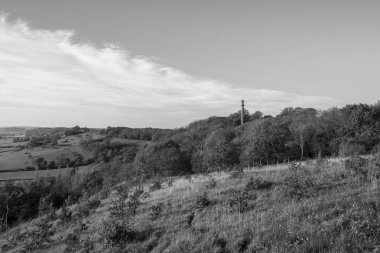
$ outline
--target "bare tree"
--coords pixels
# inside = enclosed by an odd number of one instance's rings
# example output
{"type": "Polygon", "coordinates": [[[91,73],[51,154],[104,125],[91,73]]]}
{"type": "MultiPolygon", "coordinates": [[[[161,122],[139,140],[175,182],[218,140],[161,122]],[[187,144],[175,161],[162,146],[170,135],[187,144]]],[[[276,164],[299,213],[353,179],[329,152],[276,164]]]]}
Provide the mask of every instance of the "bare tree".
{"type": "Polygon", "coordinates": [[[300,148],[301,152],[301,161],[303,160],[304,156],[304,148],[307,137],[307,128],[308,128],[306,124],[301,122],[294,122],[290,124],[289,129],[295,141],[300,148]]]}

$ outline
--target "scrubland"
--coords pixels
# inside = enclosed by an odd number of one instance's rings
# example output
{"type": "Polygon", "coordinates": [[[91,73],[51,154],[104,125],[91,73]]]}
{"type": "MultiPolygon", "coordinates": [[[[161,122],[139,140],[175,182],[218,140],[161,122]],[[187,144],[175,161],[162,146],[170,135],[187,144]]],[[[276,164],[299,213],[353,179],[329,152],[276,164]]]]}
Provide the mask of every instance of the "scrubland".
{"type": "Polygon", "coordinates": [[[380,155],[366,158],[353,157],[343,161],[334,161],[320,160],[308,162],[301,165],[293,164],[265,167],[258,169],[234,170],[227,172],[218,172],[180,177],[168,177],[134,186],[123,183],[109,189],[104,189],[92,196],[85,196],[76,204],[65,206],[59,210],[41,212],[40,216],[36,219],[13,228],[1,236],[2,247],[3,252],[251,252],[377,252],[380,248],[380,191],[378,177],[380,173],[380,155]]]}

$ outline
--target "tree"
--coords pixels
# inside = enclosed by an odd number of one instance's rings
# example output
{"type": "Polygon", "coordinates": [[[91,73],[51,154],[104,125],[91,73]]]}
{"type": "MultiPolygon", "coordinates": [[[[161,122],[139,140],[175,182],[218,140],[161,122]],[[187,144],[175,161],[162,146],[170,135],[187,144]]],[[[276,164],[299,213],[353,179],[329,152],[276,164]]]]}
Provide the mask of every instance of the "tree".
{"type": "Polygon", "coordinates": [[[314,122],[316,118],[317,112],[314,108],[295,108],[293,112],[294,113],[290,115],[291,119],[291,123],[289,125],[289,129],[294,139],[295,143],[299,146],[301,154],[299,159],[303,160],[304,158],[305,145],[310,139],[314,131],[314,122]]]}
{"type": "Polygon", "coordinates": [[[172,140],[167,141],[158,143],[151,144],[144,149],[141,149],[136,156],[135,160],[135,164],[141,172],[142,170],[147,175],[162,175],[166,176],[173,175],[178,175],[188,173],[191,171],[189,157],[183,152],[181,152],[180,147],[178,143],[172,140]]]}
{"type": "MultiPolygon", "coordinates": [[[[229,119],[234,123],[234,126],[240,126],[241,124],[241,110],[238,111],[234,113],[229,115],[228,118],[229,119]]],[[[244,112],[244,122],[246,123],[250,121],[251,121],[251,117],[248,110],[245,109],[244,112]]]]}
{"type": "Polygon", "coordinates": [[[84,161],[84,159],[82,155],[78,153],[75,154],[74,167],[77,168],[82,165],[83,165],[84,161]]]}
{"type": "Polygon", "coordinates": [[[237,145],[232,140],[236,137],[231,129],[218,129],[218,130],[210,134],[206,140],[205,145],[205,153],[204,158],[206,162],[208,168],[214,170],[219,168],[223,168],[227,166],[231,166],[238,163],[239,151],[237,145]]]}
{"type": "MultiPolygon", "coordinates": [[[[0,195],[2,198],[2,202],[0,205],[0,210],[5,208],[4,223],[6,231],[8,231],[8,228],[9,216],[11,212],[15,212],[15,205],[10,203],[12,201],[14,202],[13,198],[17,199],[23,192],[22,188],[16,186],[9,182],[4,187],[0,188],[0,195]]],[[[4,213],[2,212],[0,212],[0,213],[4,213]]]]}
{"type": "Polygon", "coordinates": [[[304,147],[306,140],[307,136],[307,125],[301,122],[294,122],[290,124],[289,129],[295,141],[299,146],[301,151],[301,155],[300,157],[301,161],[303,160],[304,156],[304,147]]]}
{"type": "Polygon", "coordinates": [[[251,115],[250,116],[250,121],[261,119],[263,117],[263,113],[261,111],[257,111],[251,115]]]}
{"type": "Polygon", "coordinates": [[[59,136],[56,134],[55,134],[51,136],[50,139],[50,144],[53,149],[55,147],[58,146],[58,142],[59,136]]]}
{"type": "Polygon", "coordinates": [[[288,141],[289,131],[284,123],[283,124],[279,118],[263,118],[247,124],[240,137],[240,142],[242,146],[242,152],[240,159],[245,165],[262,164],[262,160],[266,160],[267,164],[284,160],[288,157],[288,151],[285,145],[288,141]]]}

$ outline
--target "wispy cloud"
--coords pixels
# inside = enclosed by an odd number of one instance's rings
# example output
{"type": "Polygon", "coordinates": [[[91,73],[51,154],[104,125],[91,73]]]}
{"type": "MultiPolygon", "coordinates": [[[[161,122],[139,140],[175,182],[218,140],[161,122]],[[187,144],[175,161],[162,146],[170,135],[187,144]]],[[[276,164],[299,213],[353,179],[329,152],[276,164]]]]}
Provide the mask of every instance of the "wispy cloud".
{"type": "Polygon", "coordinates": [[[169,127],[185,125],[193,120],[212,115],[226,115],[238,109],[240,99],[245,98],[250,110],[262,110],[267,113],[277,112],[285,106],[311,106],[324,108],[337,104],[334,99],[314,96],[303,96],[283,91],[261,90],[246,88],[237,88],[231,85],[211,79],[198,79],[176,69],[158,64],[148,57],[132,56],[127,51],[112,44],[99,48],[89,44],[74,43],[72,39],[74,35],[74,31],[52,31],[31,29],[25,22],[10,22],[4,16],[0,20],[0,116],[0,125],[69,125],[78,124],[90,126],[99,126],[116,125],[169,127]]]}

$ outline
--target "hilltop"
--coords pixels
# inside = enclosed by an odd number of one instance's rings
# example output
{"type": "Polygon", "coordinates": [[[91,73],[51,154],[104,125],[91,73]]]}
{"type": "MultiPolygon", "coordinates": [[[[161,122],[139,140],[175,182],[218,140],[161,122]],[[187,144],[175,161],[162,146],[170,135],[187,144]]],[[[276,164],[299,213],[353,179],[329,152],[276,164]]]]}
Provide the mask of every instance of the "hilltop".
{"type": "Polygon", "coordinates": [[[343,247],[343,252],[374,251],[380,241],[375,232],[379,227],[376,214],[379,204],[376,197],[380,166],[380,103],[373,105],[358,104],[322,111],[311,108],[286,108],[274,117],[257,112],[251,114],[246,110],[243,115],[245,124],[240,123],[240,111],[225,117],[213,117],[193,122],[184,128],[172,129],[113,127],[94,129],[76,126],[72,128],[44,128],[28,130],[25,135],[4,138],[0,160],[3,164],[1,176],[5,180],[0,188],[0,215],[4,251],[17,252],[17,250],[63,252],[103,252],[107,249],[112,252],[180,252],[336,252],[343,247]]]}

